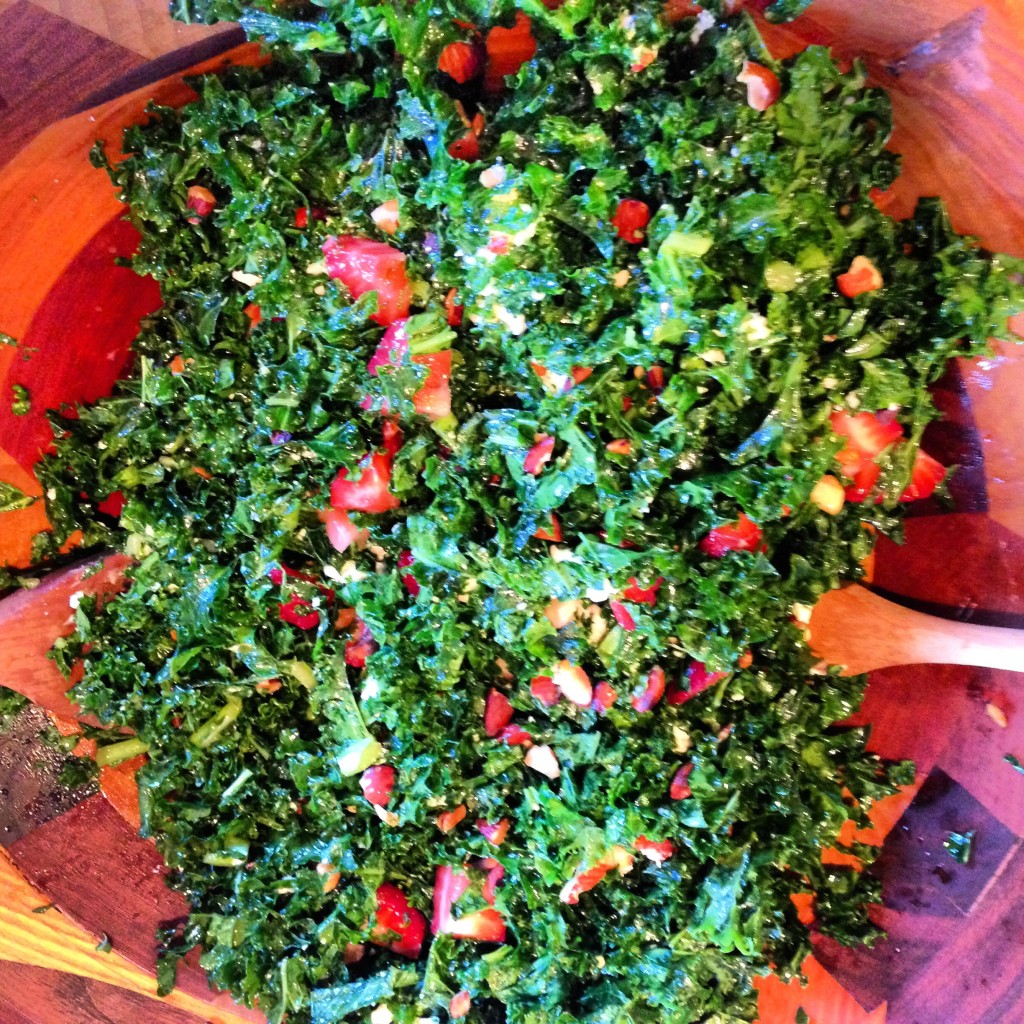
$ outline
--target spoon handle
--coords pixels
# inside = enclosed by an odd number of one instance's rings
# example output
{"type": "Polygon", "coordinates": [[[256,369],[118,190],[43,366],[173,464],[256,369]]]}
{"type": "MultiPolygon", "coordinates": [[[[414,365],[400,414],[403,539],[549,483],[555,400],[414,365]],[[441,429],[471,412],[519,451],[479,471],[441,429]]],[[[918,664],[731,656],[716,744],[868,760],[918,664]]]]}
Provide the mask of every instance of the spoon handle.
{"type": "Polygon", "coordinates": [[[1024,672],[1024,631],[948,620],[909,609],[885,599],[861,586],[854,585],[826,594],[815,608],[810,624],[812,651],[829,663],[843,666],[847,675],[906,664],[954,664],[1024,672]]]}

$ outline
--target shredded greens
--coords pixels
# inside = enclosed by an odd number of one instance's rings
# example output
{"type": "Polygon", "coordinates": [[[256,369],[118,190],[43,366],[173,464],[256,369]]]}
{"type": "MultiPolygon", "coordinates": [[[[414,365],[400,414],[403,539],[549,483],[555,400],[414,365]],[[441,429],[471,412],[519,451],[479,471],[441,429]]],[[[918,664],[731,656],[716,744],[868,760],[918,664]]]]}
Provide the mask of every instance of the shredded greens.
{"type": "MultiPolygon", "coordinates": [[[[198,101],[125,133],[125,160],[107,166],[143,236],[134,267],[160,280],[165,304],[139,334],[135,371],[109,397],[60,422],[55,454],[40,466],[54,531],[39,541],[43,555],[81,529],[86,548],[117,548],[136,559],[127,591],[101,611],[84,599],[66,659],[85,652],[77,699],[106,723],[132,727],[149,761],[138,774],[143,822],[193,906],[185,932],[166,935],[160,982],[170,985],[176,956],[197,943],[212,981],[280,1023],[362,1021],[383,1005],[392,1019],[533,1024],[753,1021],[757,974],[795,971],[810,946],[791,897],[814,891],[816,927],[848,944],[874,938],[864,905],[880,897],[871,874],[820,863],[842,828],[911,775],[866,753],[864,730],[837,725],[860,704],[864,680],[813,673],[799,617],[824,592],[859,575],[877,530],[898,537],[900,498],[915,496],[921,431],[936,414],[927,391],[951,356],[979,353],[1020,305],[1020,266],[953,235],[937,201],[898,224],[878,213],[870,194],[895,180],[888,102],[857,67],[842,74],[821,47],[776,65],[747,18],[601,0],[462,1],[383,5],[347,0],[246,5],[225,0],[177,0],[184,19],[233,18],[269,41],[272,63],[197,81],[198,101]],[[351,235],[403,253],[413,316],[404,329],[410,355],[368,373],[383,338],[389,292],[379,283],[356,300],[329,264],[351,235]],[[875,475],[860,497],[836,410],[899,435],[858,467],[875,475]],[[536,48],[503,83],[438,71],[440,55],[497,65],[501,45],[523,45],[523,15],[536,48]],[[450,358],[450,409],[416,410],[434,372],[427,356],[450,358]],[[377,467],[388,508],[367,512],[338,498],[377,467]],[[779,79],[780,96],[763,111],[747,104],[748,60],[779,79]],[[885,284],[851,295],[836,285],[861,256],[885,284]],[[367,541],[328,538],[331,501],[367,541]],[[646,208],[650,223],[622,229],[626,198],[646,208]],[[811,496],[825,476],[840,508],[811,496]],[[417,911],[435,923],[415,949],[417,911]],[[463,807],[464,817],[443,831],[438,816],[463,807]],[[397,225],[378,213],[397,200],[397,225]]],[[[806,5],[786,0],[769,11],[787,17],[806,5]]]]}

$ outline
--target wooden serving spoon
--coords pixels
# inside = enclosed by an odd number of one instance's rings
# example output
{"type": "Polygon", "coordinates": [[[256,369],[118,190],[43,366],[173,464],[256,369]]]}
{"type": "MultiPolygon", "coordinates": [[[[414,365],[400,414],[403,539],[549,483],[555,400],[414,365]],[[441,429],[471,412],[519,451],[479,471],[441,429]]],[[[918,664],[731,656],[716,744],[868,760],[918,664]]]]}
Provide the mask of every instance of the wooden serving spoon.
{"type": "Polygon", "coordinates": [[[810,647],[814,653],[830,664],[843,666],[843,675],[854,675],[889,667],[914,664],[950,664],[1024,671],[1024,631],[1008,628],[954,621],[916,611],[887,600],[860,585],[852,585],[824,595],[815,606],[810,621],[810,647]]]}
{"type": "MultiPolygon", "coordinates": [[[[1024,671],[1024,631],[953,621],[911,610],[885,599],[862,586],[853,585],[825,594],[815,607],[810,620],[810,648],[827,663],[842,666],[844,675],[853,675],[893,666],[915,664],[952,664],[1024,671]]],[[[0,684],[20,692],[42,708],[66,718],[76,717],[77,709],[64,694],[70,683],[46,655],[55,640],[73,631],[73,603],[77,594],[114,594],[120,589],[130,560],[121,555],[109,555],[105,559],[83,562],[50,576],[33,590],[17,592],[0,602],[0,636],[5,656],[0,661],[0,684]]]]}

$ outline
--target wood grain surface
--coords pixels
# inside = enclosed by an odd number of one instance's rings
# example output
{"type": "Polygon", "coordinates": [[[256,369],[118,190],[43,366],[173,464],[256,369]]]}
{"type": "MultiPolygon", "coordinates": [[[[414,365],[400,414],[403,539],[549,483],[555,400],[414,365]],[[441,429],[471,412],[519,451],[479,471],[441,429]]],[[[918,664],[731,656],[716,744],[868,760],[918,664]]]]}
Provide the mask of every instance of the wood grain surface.
{"type": "MultiPolygon", "coordinates": [[[[871,746],[886,758],[914,757],[920,773],[915,785],[873,812],[879,827],[865,835],[844,834],[844,840],[884,843],[880,868],[885,904],[875,909],[890,936],[872,950],[845,950],[815,934],[816,955],[803,966],[807,985],[767,979],[761,985],[761,1024],[791,1024],[801,1008],[812,1024],[1021,1024],[1024,1019],[1024,781],[1004,760],[1006,753],[1024,757],[1024,693],[1020,673],[917,665],[873,674],[864,706],[850,722],[871,727],[871,746]],[[960,866],[942,847],[949,830],[975,830],[974,857],[960,866]]],[[[920,195],[938,191],[950,202],[955,222],[993,246],[1024,254],[1024,10],[1016,0],[816,0],[809,17],[794,28],[771,31],[777,50],[836,39],[844,53],[865,53],[874,78],[891,89],[897,120],[895,144],[908,152],[906,174],[885,199],[894,215],[920,195]]],[[[151,285],[127,275],[110,285],[113,253],[131,247],[112,192],[84,158],[94,137],[114,144],[124,123],[139,119],[149,96],[185,103],[190,93],[178,78],[144,87],[23,140],[32,131],[83,99],[85,86],[70,70],[62,81],[79,95],[46,100],[34,121],[0,108],[0,330],[37,344],[56,368],[45,384],[50,401],[108,379],[145,305],[156,301],[151,285]],[[75,309],[76,331],[68,330],[64,310],[75,309]],[[85,295],[104,296],[90,310],[85,295]]],[[[41,814],[2,843],[44,889],[36,894],[0,851],[0,956],[33,970],[0,969],[0,1023],[160,1019],[133,1004],[110,1002],[106,986],[152,996],[152,981],[120,955],[152,962],[152,925],[183,911],[163,887],[153,852],[102,794],[87,794],[71,807],[40,803],[41,814]],[[139,885],[138,899],[105,907],[97,895],[111,886],[139,885]],[[64,983],[38,969],[88,976],[101,986],[64,983]],[[56,911],[33,915],[33,907],[56,899],[84,929],[56,911]],[[115,938],[113,954],[94,951],[98,931],[115,938]]],[[[953,619],[1024,626],[1024,361],[1014,348],[996,349],[990,359],[953,366],[935,395],[948,418],[926,434],[926,448],[960,469],[951,486],[953,508],[922,502],[907,524],[908,545],[879,543],[874,584],[890,596],[953,619]]],[[[116,0],[100,0],[109,14],[106,29],[86,9],[88,0],[0,1],[0,28],[22,40],[20,52],[0,32],[0,70],[10,67],[31,37],[19,26],[34,10],[73,13],[68,32],[92,32],[93,54],[117,40],[116,0]]],[[[0,426],[0,478],[32,490],[31,463],[47,436],[38,423],[0,426]]],[[[29,536],[44,525],[36,505],[0,519],[0,562],[26,563],[29,536]]],[[[199,1002],[202,980],[187,971],[173,1008],[204,1020],[243,1020],[242,1013],[199,1002]]],[[[104,790],[130,812],[131,788],[126,773],[108,773],[104,790]]],[[[128,56],[109,60],[90,93],[142,63],[128,56]]],[[[0,348],[0,386],[26,371],[13,350],[0,348]]],[[[0,74],[0,96],[33,97],[0,74]]],[[[838,871],[851,860],[842,850],[822,852],[838,871]]]]}

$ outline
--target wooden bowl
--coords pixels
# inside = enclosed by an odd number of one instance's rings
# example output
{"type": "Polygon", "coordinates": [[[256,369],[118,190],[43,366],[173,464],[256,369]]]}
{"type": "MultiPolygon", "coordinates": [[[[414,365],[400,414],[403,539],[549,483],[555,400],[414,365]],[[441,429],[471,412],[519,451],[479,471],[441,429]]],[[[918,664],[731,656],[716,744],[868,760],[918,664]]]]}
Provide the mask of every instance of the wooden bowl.
{"type": "MultiPolygon", "coordinates": [[[[876,809],[874,830],[841,838],[879,844],[887,904],[876,912],[890,936],[873,950],[844,950],[822,939],[805,967],[808,987],[767,979],[760,985],[762,1024],[789,1024],[801,1006],[816,1024],[1015,1024],[1024,1019],[1024,945],[1017,934],[1024,915],[1024,778],[1003,762],[1004,753],[1024,754],[1024,703],[1015,673],[921,667],[875,673],[855,722],[872,725],[871,747],[887,758],[913,757],[920,771],[915,786],[876,809]],[[941,847],[949,831],[975,830],[973,861],[960,866],[941,847]]],[[[111,388],[141,317],[159,305],[157,286],[113,265],[113,258],[129,254],[136,240],[104,175],[88,164],[87,153],[96,137],[115,147],[123,126],[141,119],[146,101],[186,103],[191,94],[177,77],[114,100],[45,131],[0,172],[0,329],[36,350],[26,362],[11,348],[0,349],[0,479],[32,491],[32,466],[47,438],[43,407],[94,399],[111,388]],[[12,383],[26,383],[35,400],[29,417],[13,417],[7,401],[12,383]]],[[[920,195],[942,194],[958,230],[975,234],[990,248],[1024,256],[1024,21],[1020,0],[817,0],[807,15],[790,27],[764,26],[770,45],[781,56],[812,42],[828,43],[844,59],[858,54],[892,96],[897,124],[891,146],[905,155],[904,174],[882,201],[888,213],[905,216],[920,195]]],[[[961,466],[952,484],[953,511],[923,502],[907,522],[907,546],[879,543],[874,584],[884,591],[946,615],[1024,627],[1024,476],[1018,465],[1024,441],[1024,353],[1002,345],[981,362],[954,364],[935,394],[947,420],[930,428],[928,449],[961,466]]],[[[184,903],[162,889],[155,854],[102,796],[95,796],[8,844],[16,863],[59,904],[92,930],[107,932],[140,963],[151,964],[153,921],[184,912],[184,903]],[[95,896],[113,877],[124,885],[126,904],[95,896]]],[[[0,564],[27,565],[32,535],[46,524],[34,506],[0,515],[0,564]]],[[[107,781],[130,818],[131,785],[107,781]]],[[[851,857],[840,848],[824,855],[840,864],[851,857]]],[[[244,47],[230,59],[253,61],[255,50],[244,47]]],[[[202,978],[186,974],[184,983],[200,991],[202,978]]]]}

